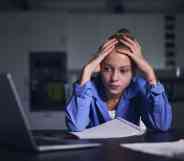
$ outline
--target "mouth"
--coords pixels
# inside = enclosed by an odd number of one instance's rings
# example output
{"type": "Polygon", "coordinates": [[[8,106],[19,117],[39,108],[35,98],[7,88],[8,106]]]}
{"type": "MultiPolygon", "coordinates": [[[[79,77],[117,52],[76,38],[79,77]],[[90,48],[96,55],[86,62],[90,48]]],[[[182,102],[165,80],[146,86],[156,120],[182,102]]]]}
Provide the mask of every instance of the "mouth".
{"type": "Polygon", "coordinates": [[[116,85],[110,84],[109,87],[111,89],[116,89],[120,88],[120,85],[116,85]]]}

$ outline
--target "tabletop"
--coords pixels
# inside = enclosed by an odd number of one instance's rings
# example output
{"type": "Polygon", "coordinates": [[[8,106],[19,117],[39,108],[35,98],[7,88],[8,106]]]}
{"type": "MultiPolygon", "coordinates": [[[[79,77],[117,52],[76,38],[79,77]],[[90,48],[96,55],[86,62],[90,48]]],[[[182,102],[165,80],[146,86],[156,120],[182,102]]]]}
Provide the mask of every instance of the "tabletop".
{"type": "MultiPolygon", "coordinates": [[[[0,150],[1,158],[7,161],[63,161],[117,161],[170,161],[174,159],[172,158],[164,157],[138,152],[133,151],[126,148],[119,147],[121,143],[125,143],[146,142],[157,142],[174,141],[180,139],[184,136],[184,130],[178,129],[173,129],[167,132],[148,132],[143,135],[139,136],[135,136],[123,138],[109,139],[94,139],[89,141],[94,142],[98,142],[102,143],[102,146],[90,148],[82,149],[70,150],[66,150],[51,152],[36,153],[30,152],[21,151],[19,150],[2,147],[0,147],[0,150]]],[[[66,135],[66,138],[71,140],[75,139],[70,136],[68,138],[66,132],[59,130],[55,132],[57,132],[66,135]]],[[[46,133],[49,133],[49,130],[45,130],[46,133]]],[[[177,159],[173,160],[177,161],[177,159]]]]}

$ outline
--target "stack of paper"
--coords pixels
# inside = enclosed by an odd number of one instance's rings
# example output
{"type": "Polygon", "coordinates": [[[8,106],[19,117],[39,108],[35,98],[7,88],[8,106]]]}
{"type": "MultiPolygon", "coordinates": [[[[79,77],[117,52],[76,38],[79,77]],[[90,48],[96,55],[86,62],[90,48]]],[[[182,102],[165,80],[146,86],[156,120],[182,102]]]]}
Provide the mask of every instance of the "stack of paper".
{"type": "Polygon", "coordinates": [[[81,132],[73,132],[71,133],[77,136],[82,139],[90,139],[107,138],[116,138],[132,136],[137,135],[142,135],[145,131],[143,130],[138,126],[121,118],[117,118],[95,127],[87,129],[81,132]]]}
{"type": "Polygon", "coordinates": [[[151,143],[135,143],[121,144],[122,147],[124,147],[128,148],[132,150],[138,151],[151,154],[163,156],[169,157],[173,157],[181,159],[184,159],[184,140],[179,140],[177,141],[167,142],[151,143]]]}

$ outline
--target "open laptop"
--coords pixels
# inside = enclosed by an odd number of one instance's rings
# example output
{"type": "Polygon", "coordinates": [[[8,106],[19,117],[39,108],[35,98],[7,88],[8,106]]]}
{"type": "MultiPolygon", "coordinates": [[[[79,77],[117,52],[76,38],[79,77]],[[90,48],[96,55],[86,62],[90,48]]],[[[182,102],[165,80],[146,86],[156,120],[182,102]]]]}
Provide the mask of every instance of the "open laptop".
{"type": "Polygon", "coordinates": [[[32,132],[22,104],[11,75],[10,73],[0,73],[0,146],[3,145],[8,145],[8,147],[14,147],[17,149],[41,152],[41,151],[62,150],[71,149],[86,148],[100,146],[100,144],[94,142],[90,142],[86,140],[76,140],[72,139],[68,140],[60,137],[61,138],[51,137],[52,138],[46,137],[34,137],[33,132],[32,132]]]}

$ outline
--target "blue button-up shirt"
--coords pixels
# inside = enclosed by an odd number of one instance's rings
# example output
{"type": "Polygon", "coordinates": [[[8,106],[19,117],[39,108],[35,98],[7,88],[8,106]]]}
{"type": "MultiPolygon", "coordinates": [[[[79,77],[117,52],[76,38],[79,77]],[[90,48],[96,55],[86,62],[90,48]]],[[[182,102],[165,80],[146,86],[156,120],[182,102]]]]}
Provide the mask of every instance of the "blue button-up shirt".
{"type": "MultiPolygon", "coordinates": [[[[129,85],[123,93],[118,104],[116,108],[116,117],[120,117],[137,125],[140,123],[140,117],[148,129],[155,130],[165,131],[169,129],[171,125],[172,117],[172,113],[171,108],[163,86],[159,81],[155,86],[151,86],[146,80],[139,76],[135,76],[129,85]]],[[[73,94],[71,98],[67,104],[65,109],[66,117],[66,124],[70,132],[71,131],[81,131],[87,128],[93,127],[108,121],[112,119],[111,118],[108,112],[108,108],[104,98],[105,98],[104,86],[103,85],[100,78],[96,76],[96,78],[87,82],[82,86],[77,83],[74,84],[73,94]]]]}

